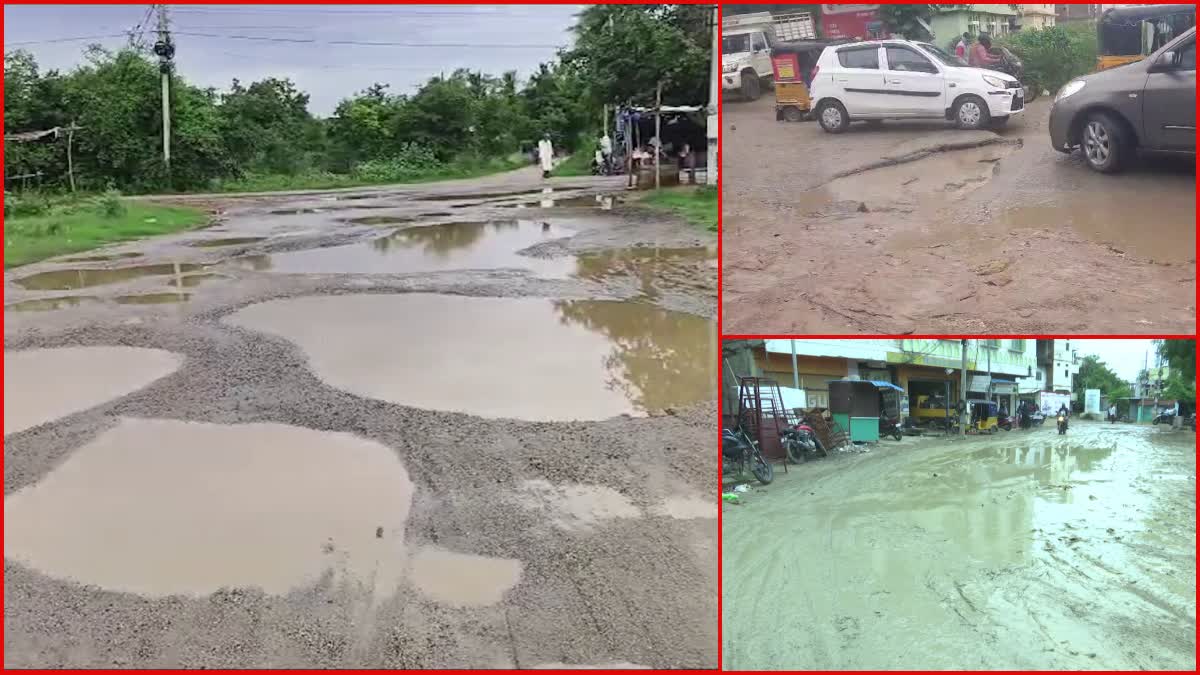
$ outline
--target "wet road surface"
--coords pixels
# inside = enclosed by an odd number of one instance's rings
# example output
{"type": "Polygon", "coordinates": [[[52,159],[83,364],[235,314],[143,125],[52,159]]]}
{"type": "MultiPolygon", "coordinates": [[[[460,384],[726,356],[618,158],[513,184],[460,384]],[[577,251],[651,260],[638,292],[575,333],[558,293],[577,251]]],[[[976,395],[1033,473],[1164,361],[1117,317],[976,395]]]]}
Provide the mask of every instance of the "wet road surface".
{"type": "Polygon", "coordinates": [[[1195,664],[1195,434],[1158,427],[1074,422],[1064,438],[1052,427],[965,439],[906,439],[879,443],[866,454],[841,453],[776,474],[776,482],[747,494],[746,505],[723,507],[723,634],[726,669],[1194,670],[1195,664]]]}
{"type": "Polygon", "coordinates": [[[6,271],[5,665],[11,667],[367,667],[386,668],[591,667],[616,663],[658,668],[716,666],[716,507],[711,500],[710,426],[716,357],[716,263],[713,237],[691,225],[622,203],[619,180],[587,178],[543,181],[531,170],[491,178],[399,188],[188,200],[221,212],[214,226],[6,271]]]}
{"type": "Polygon", "coordinates": [[[723,292],[726,334],[753,333],[1058,332],[1167,334],[1194,332],[1195,173],[1193,159],[1148,157],[1123,175],[1105,176],[1088,170],[1079,155],[1055,153],[1046,138],[1049,99],[1040,99],[999,133],[959,131],[939,122],[889,122],[877,128],[858,124],[842,135],[825,134],[815,122],[789,124],[775,121],[771,100],[729,104],[723,113],[723,292]]]}

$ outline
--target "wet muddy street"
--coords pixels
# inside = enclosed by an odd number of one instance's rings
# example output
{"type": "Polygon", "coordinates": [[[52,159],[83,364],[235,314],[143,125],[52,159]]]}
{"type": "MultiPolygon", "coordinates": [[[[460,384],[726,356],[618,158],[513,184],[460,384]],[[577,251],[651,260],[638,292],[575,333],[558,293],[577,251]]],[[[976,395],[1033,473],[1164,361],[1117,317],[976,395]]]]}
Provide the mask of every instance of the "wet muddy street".
{"type": "Polygon", "coordinates": [[[733,669],[1195,670],[1195,434],[1158,427],[1078,422],[1062,438],[1052,427],[958,440],[909,438],[875,444],[868,453],[832,453],[830,458],[776,472],[774,484],[747,492],[745,505],[723,507],[723,666],[733,669]]]}
{"type": "Polygon", "coordinates": [[[1056,333],[1190,333],[1195,331],[1195,176],[1193,160],[1149,156],[1122,174],[1107,177],[1087,169],[1078,153],[1068,156],[1052,150],[1047,137],[1048,98],[1038,99],[1001,131],[965,132],[939,122],[886,122],[878,128],[857,124],[841,135],[826,134],[814,121],[792,124],[774,121],[773,101],[766,97],[755,103],[728,103],[723,110],[723,323],[725,333],[1056,333]]]}
{"type": "Polygon", "coordinates": [[[618,179],[541,179],[532,169],[483,179],[411,187],[192,199],[218,211],[212,226],[5,271],[5,667],[366,668],[715,667],[717,663],[717,508],[711,499],[711,416],[716,381],[716,246],[711,233],[628,202],[618,179]]]}

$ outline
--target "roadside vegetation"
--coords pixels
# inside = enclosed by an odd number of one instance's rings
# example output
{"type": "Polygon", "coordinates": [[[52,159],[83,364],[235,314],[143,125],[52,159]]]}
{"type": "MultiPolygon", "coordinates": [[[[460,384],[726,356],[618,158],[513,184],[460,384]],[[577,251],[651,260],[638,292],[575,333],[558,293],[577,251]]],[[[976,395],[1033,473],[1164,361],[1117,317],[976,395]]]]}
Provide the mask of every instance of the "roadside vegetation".
{"type": "Polygon", "coordinates": [[[711,232],[718,232],[718,190],[708,186],[694,187],[686,186],[677,188],[663,190],[649,194],[638,202],[651,208],[672,212],[691,223],[702,227],[711,232]]]}
{"type": "Polygon", "coordinates": [[[6,269],[60,255],[91,250],[107,244],[180,231],[204,225],[208,220],[208,215],[200,209],[126,201],[113,191],[99,195],[78,197],[53,196],[40,193],[27,193],[21,196],[6,194],[4,202],[4,264],[6,269]]]}
{"type": "Polygon", "coordinates": [[[1098,56],[1098,47],[1095,25],[1086,23],[1072,24],[1020,31],[996,41],[1009,49],[1021,59],[1024,69],[1023,83],[1029,87],[1054,93],[1070,80],[1094,71],[1098,56]]]}
{"type": "MultiPolygon", "coordinates": [[[[87,48],[85,63],[67,72],[41,69],[28,51],[5,52],[5,134],[79,125],[73,136],[73,161],[80,190],[94,193],[113,188],[128,194],[340,187],[474,176],[518,167],[543,133],[549,133],[556,148],[571,153],[581,151],[580,138],[596,138],[604,103],[652,104],[657,82],[664,81],[663,103],[686,104],[706,101],[710,40],[709,7],[685,5],[606,5],[588,7],[578,14],[572,47],[522,81],[515,72],[492,74],[464,69],[428,80],[413,93],[398,93],[382,82],[344,98],[329,117],[316,117],[308,111],[309,95],[287,78],[269,77],[247,84],[236,79],[224,90],[197,87],[176,73],[172,81],[172,161],[169,174],[160,158],[160,81],[157,60],[146,51],[87,48]]],[[[66,138],[50,136],[36,142],[6,142],[5,176],[41,176],[30,184],[46,190],[65,190],[68,182],[66,138]]],[[[563,171],[574,170],[570,160],[563,171]]]]}

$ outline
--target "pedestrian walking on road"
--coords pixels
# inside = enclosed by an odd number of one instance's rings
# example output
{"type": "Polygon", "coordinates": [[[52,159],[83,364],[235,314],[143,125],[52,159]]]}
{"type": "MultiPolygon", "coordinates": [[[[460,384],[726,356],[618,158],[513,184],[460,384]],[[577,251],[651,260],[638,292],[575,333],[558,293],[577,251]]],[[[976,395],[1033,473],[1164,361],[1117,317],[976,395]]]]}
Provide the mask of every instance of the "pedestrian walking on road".
{"type": "Polygon", "coordinates": [[[543,175],[543,179],[548,179],[553,168],[553,145],[547,132],[538,143],[538,150],[539,160],[543,175]]]}

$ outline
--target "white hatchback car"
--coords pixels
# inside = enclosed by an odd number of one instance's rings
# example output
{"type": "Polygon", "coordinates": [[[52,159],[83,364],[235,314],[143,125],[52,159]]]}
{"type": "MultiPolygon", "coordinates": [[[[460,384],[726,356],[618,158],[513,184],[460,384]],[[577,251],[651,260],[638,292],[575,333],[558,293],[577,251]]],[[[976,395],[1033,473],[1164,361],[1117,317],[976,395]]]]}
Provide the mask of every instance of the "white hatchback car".
{"type": "Polygon", "coordinates": [[[851,121],[897,119],[947,119],[966,129],[979,129],[1000,125],[1024,109],[1024,90],[1017,79],[1002,72],[969,66],[962,60],[928,43],[902,40],[882,40],[829,46],[824,49],[813,71],[810,93],[816,118],[826,132],[839,133],[847,129],[851,121]]]}

